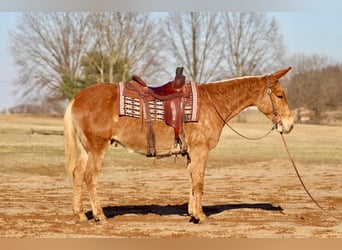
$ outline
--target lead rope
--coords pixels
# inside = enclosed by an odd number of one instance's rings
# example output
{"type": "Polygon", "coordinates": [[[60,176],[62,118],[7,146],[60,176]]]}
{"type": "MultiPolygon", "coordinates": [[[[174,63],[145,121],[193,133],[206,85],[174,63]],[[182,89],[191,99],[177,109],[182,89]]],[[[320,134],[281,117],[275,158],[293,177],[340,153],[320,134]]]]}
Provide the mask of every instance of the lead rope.
{"type": "Polygon", "coordinates": [[[226,126],[227,126],[234,132],[241,137],[248,140],[260,140],[268,136],[275,128],[275,126],[271,126],[273,127],[264,135],[259,137],[252,137],[254,138],[246,136],[240,133],[232,127],[225,121],[224,121],[226,126]]]}
{"type": "Polygon", "coordinates": [[[280,133],[282,140],[286,150],[288,156],[290,160],[298,178],[302,186],[307,194],[310,198],[315,204],[321,210],[328,215],[336,219],[341,221],[342,219],[341,217],[338,217],[334,215],[330,212],[322,207],[311,194],[305,185],[303,181],[295,163],[290,153],[285,139],[283,133],[280,133]]]}
{"type": "MultiPolygon", "coordinates": [[[[338,220],[342,220],[342,218],[340,218],[334,215],[327,210],[322,207],[311,194],[307,188],[304,183],[293,159],[289,151],[283,132],[280,132],[281,137],[288,156],[290,160],[298,178],[303,188],[309,197],[315,204],[319,209],[333,218],[337,219],[338,220]]],[[[277,125],[277,123],[275,120],[276,116],[280,117],[280,124],[282,125],[281,117],[277,111],[272,97],[272,92],[268,77],[267,75],[266,77],[267,91],[266,91],[270,98],[272,106],[274,118],[274,127],[278,126],[277,125]]]]}

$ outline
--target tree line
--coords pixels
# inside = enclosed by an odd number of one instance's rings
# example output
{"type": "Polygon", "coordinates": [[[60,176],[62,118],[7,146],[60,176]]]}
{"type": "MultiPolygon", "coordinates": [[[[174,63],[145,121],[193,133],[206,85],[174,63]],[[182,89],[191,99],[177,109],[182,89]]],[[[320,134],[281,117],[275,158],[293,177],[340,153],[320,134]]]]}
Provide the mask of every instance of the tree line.
{"type": "MultiPolygon", "coordinates": [[[[304,70],[300,61],[315,61],[309,56],[305,55],[288,58],[277,20],[266,13],[222,13],[208,12],[151,13],[77,12],[52,12],[48,13],[23,13],[15,30],[10,33],[11,50],[18,68],[18,76],[16,86],[19,94],[26,103],[42,103],[51,112],[62,113],[66,102],[80,90],[96,82],[110,82],[114,83],[131,78],[131,74],[138,74],[151,84],[172,80],[176,66],[183,66],[187,79],[201,83],[228,78],[269,73],[292,64],[294,71],[286,86],[292,108],[303,106],[312,107],[308,99],[303,96],[298,97],[304,90],[299,88],[305,88],[306,94],[318,88],[311,83],[306,83],[311,86],[306,88],[304,82],[315,80],[322,90],[326,84],[334,85],[332,80],[328,83],[325,78],[317,77],[323,73],[331,77],[336,75],[331,71],[341,71],[340,65],[325,63],[304,70]]],[[[330,104],[322,100],[324,109],[340,106],[330,92],[316,98],[322,99],[329,95],[330,104]]],[[[317,114],[323,113],[321,109],[317,114]]]]}
{"type": "MultiPolygon", "coordinates": [[[[306,117],[310,123],[320,123],[327,118],[327,111],[341,111],[342,105],[342,65],[325,56],[316,54],[310,55],[300,54],[293,55],[290,61],[293,66],[293,71],[287,85],[287,95],[291,107],[296,109],[297,118],[298,122],[305,121],[302,118],[306,117]]],[[[342,116],[340,112],[333,118],[336,120],[342,120],[342,116]]]]}

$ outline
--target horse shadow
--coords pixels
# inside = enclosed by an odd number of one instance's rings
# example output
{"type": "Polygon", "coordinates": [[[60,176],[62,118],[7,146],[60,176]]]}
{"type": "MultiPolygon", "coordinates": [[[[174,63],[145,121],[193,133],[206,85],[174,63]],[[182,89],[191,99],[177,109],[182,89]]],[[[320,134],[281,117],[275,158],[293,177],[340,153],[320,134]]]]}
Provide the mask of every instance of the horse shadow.
{"type": "MultiPolygon", "coordinates": [[[[188,202],[180,205],[135,205],[113,206],[108,206],[103,208],[103,212],[107,218],[113,218],[117,216],[129,214],[141,215],[152,214],[161,215],[159,216],[171,215],[188,216],[188,202]]],[[[240,209],[259,209],[269,211],[282,212],[284,209],[280,206],[275,206],[270,203],[242,203],[238,204],[231,204],[215,205],[203,206],[203,210],[205,214],[209,217],[213,215],[221,213],[225,211],[240,209]]],[[[86,215],[89,220],[93,219],[92,211],[87,211],[86,215]]]]}

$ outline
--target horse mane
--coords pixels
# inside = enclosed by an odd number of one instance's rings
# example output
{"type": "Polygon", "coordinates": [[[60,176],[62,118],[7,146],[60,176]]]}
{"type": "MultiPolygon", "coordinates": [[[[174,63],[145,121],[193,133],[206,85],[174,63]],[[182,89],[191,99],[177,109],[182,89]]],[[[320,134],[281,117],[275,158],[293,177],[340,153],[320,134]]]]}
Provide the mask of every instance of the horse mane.
{"type": "Polygon", "coordinates": [[[212,93],[222,92],[220,93],[225,93],[228,91],[245,83],[249,85],[245,87],[249,90],[251,89],[252,85],[256,84],[263,76],[242,76],[244,77],[240,77],[222,80],[211,82],[204,84],[200,84],[203,86],[208,90],[214,92],[212,93]],[[255,79],[252,82],[251,79],[255,79]]]}
{"type": "Polygon", "coordinates": [[[207,83],[208,84],[214,84],[227,83],[231,83],[245,79],[255,78],[258,77],[262,77],[260,76],[241,76],[243,77],[238,77],[234,78],[226,79],[221,80],[207,83]]]}

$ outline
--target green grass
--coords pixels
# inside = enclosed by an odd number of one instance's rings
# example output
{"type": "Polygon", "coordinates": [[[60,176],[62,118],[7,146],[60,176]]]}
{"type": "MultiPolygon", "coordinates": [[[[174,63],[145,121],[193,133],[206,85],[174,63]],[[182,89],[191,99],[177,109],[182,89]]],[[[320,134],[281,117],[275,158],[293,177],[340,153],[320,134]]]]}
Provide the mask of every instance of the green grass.
{"type": "MultiPolygon", "coordinates": [[[[31,133],[31,129],[63,130],[62,118],[18,115],[0,115],[0,174],[13,174],[64,175],[64,136],[52,135],[40,135],[31,133]]],[[[294,130],[285,137],[295,161],[304,164],[338,164],[342,162],[342,127],[332,126],[300,125],[295,125],[294,130]]],[[[280,135],[275,131],[263,140],[257,141],[250,141],[240,137],[226,127],[223,132],[218,145],[210,154],[208,165],[212,167],[223,167],[235,164],[243,164],[281,160],[287,160],[286,152],[282,143],[280,135]]],[[[161,168],[186,167],[186,160],[180,157],[175,164],[173,158],[159,160],[151,159],[137,154],[131,153],[122,148],[110,147],[105,159],[105,166],[110,166],[120,171],[131,171],[137,168],[161,168]]],[[[270,129],[271,124],[259,118],[263,116],[258,113],[255,124],[251,117],[247,118],[247,123],[232,122],[231,125],[240,132],[249,136],[260,136],[270,129]]]]}

